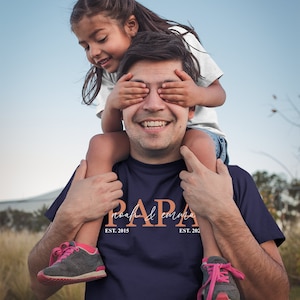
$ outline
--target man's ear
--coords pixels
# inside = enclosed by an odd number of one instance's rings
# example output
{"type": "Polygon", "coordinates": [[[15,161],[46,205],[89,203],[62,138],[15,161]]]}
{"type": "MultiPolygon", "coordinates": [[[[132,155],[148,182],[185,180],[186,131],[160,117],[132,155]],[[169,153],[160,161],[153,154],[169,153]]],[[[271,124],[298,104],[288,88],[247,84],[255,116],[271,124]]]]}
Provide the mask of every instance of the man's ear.
{"type": "Polygon", "coordinates": [[[195,106],[189,108],[188,117],[189,120],[193,118],[195,113],[195,106]]]}
{"type": "Polygon", "coordinates": [[[125,31],[132,37],[133,37],[137,34],[139,27],[138,21],[134,15],[131,15],[127,20],[125,24],[125,31]]]}

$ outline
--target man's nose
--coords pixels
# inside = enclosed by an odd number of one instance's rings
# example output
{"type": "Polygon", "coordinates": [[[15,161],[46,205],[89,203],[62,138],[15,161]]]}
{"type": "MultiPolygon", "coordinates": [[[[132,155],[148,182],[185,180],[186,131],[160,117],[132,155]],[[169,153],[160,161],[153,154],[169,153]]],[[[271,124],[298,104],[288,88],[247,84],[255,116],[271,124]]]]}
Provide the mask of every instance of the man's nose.
{"type": "Polygon", "coordinates": [[[144,98],[143,107],[146,110],[151,110],[155,111],[164,109],[166,104],[166,103],[159,95],[157,91],[159,90],[156,88],[154,89],[150,89],[150,91],[148,95],[144,98]]]}

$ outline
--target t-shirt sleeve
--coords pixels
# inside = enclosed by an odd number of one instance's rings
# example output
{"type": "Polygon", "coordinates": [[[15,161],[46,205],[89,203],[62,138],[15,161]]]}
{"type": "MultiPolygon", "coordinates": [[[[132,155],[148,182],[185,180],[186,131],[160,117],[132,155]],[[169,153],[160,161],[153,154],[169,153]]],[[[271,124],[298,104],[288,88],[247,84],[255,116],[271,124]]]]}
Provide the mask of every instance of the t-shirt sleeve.
{"type": "Polygon", "coordinates": [[[105,107],[107,97],[108,97],[111,91],[111,89],[107,86],[102,85],[100,91],[96,97],[96,116],[100,118],[101,118],[101,114],[105,107]]]}
{"type": "MultiPolygon", "coordinates": [[[[77,169],[78,168],[76,168],[69,180],[68,182],[61,192],[53,202],[46,212],[45,211],[45,216],[51,221],[53,221],[55,217],[57,211],[65,199],[69,190],[71,185],[74,178],[75,173],[77,169]]],[[[117,165],[114,165],[113,169],[113,173],[117,171],[117,165]]]]}
{"type": "Polygon", "coordinates": [[[95,100],[95,104],[97,105],[96,110],[96,116],[100,118],[101,116],[101,112],[104,110],[106,103],[108,97],[112,91],[115,85],[117,80],[117,76],[116,73],[106,74],[108,73],[104,72],[102,78],[102,82],[100,90],[95,100]]]}
{"type": "Polygon", "coordinates": [[[213,83],[216,80],[220,78],[223,74],[223,72],[205,49],[195,37],[193,34],[189,33],[185,35],[184,34],[185,39],[189,46],[190,50],[195,57],[198,61],[200,66],[200,70],[201,78],[198,79],[198,85],[201,86],[206,87],[213,83]]]}
{"type": "Polygon", "coordinates": [[[51,221],[53,221],[54,218],[58,209],[65,199],[67,194],[69,190],[75,174],[75,172],[74,172],[67,184],[63,189],[56,199],[54,201],[47,211],[45,212],[45,216],[51,221]]]}
{"type": "Polygon", "coordinates": [[[213,59],[203,46],[195,36],[195,35],[191,33],[187,33],[186,29],[179,26],[173,26],[169,28],[173,32],[182,34],[185,41],[187,47],[197,60],[200,66],[200,71],[201,77],[198,79],[197,84],[203,87],[207,87],[223,75],[222,71],[213,59]]]}
{"type": "Polygon", "coordinates": [[[277,246],[278,246],[284,242],[285,238],[282,232],[279,228],[272,216],[268,210],[261,197],[254,181],[252,177],[249,173],[237,166],[229,166],[229,171],[231,175],[233,181],[234,195],[234,199],[241,212],[242,215],[245,221],[253,235],[255,237],[259,244],[270,240],[274,240],[277,246]]]}

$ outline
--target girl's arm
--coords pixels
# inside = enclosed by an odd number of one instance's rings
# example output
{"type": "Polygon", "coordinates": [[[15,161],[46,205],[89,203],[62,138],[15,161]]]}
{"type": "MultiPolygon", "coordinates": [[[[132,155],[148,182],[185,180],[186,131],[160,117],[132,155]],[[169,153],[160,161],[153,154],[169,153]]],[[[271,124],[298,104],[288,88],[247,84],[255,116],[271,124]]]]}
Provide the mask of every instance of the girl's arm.
{"type": "Polygon", "coordinates": [[[218,79],[212,83],[212,84],[207,87],[201,87],[197,86],[199,90],[199,94],[203,96],[198,98],[199,99],[196,104],[197,105],[209,107],[215,107],[220,106],[224,104],[226,98],[226,94],[224,89],[223,88],[218,79]]]}
{"type": "Polygon", "coordinates": [[[102,129],[103,133],[112,132],[122,131],[123,129],[122,118],[122,114],[120,109],[114,109],[111,104],[111,101],[109,101],[109,97],[106,103],[105,108],[101,114],[101,121],[102,129]]]}

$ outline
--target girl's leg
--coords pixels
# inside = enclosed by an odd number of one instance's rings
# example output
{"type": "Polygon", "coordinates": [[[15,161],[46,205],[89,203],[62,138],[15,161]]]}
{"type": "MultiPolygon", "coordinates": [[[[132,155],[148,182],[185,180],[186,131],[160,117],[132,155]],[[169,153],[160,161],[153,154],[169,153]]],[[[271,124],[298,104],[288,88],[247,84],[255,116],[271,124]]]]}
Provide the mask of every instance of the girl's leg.
{"type": "MultiPolygon", "coordinates": [[[[187,131],[183,143],[195,154],[199,161],[203,164],[209,169],[216,172],[216,156],[215,145],[212,139],[204,132],[200,130],[195,130],[191,129],[187,131]]],[[[205,218],[200,218],[196,220],[198,220],[203,248],[204,253],[204,257],[217,256],[221,256],[221,253],[219,249],[215,240],[212,228],[210,224],[205,218]]]]}
{"type": "MultiPolygon", "coordinates": [[[[90,143],[86,158],[88,166],[87,173],[87,177],[91,177],[95,175],[107,173],[112,171],[112,168],[115,163],[127,158],[129,154],[129,141],[126,132],[114,132],[112,133],[107,133],[94,136],[91,140],[90,143]]],[[[75,240],[77,243],[81,243],[95,247],[96,247],[98,237],[101,226],[102,226],[103,218],[98,219],[98,220],[84,224],[81,228],[77,235],[75,240]]]]}
{"type": "MultiPolygon", "coordinates": [[[[237,270],[231,267],[231,265],[224,259],[215,239],[211,224],[205,218],[198,218],[198,220],[203,248],[203,253],[204,257],[202,263],[201,268],[203,272],[203,284],[198,292],[197,299],[202,299],[202,295],[206,299],[240,299],[240,294],[232,275],[240,279],[243,279],[244,275],[237,270]]],[[[211,170],[216,172],[216,151],[215,144],[211,137],[203,131],[191,129],[187,131],[183,143],[191,149],[201,163],[211,170]]]]}
{"type": "MultiPolygon", "coordinates": [[[[100,253],[96,247],[101,225],[102,227],[103,217],[98,220],[84,224],[76,236],[75,241],[63,243],[60,247],[53,249],[52,253],[54,262],[50,262],[50,266],[39,272],[37,277],[40,282],[47,284],[68,284],[89,281],[99,279],[106,276],[105,268],[100,253]]],[[[91,139],[87,156],[87,161],[88,165],[87,176],[88,177],[112,171],[112,168],[115,163],[128,157],[129,153],[129,141],[125,132],[116,132],[95,136],[91,139]]]]}

